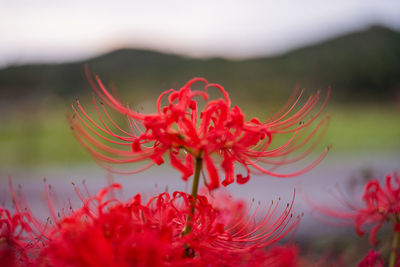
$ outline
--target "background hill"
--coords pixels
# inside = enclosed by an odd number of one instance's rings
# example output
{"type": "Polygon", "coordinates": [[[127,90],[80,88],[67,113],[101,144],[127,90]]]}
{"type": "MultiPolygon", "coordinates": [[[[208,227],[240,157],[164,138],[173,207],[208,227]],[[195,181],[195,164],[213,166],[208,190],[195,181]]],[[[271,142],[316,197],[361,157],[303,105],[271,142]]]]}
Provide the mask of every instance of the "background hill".
{"type": "Polygon", "coordinates": [[[295,85],[311,89],[333,87],[334,91],[332,101],[349,102],[376,101],[390,101],[398,97],[400,89],[400,33],[383,27],[375,26],[366,30],[335,38],[315,45],[302,48],[277,56],[242,60],[232,60],[217,58],[199,59],[142,50],[122,49],[94,58],[72,63],[62,64],[13,66],[0,70],[0,89],[2,100],[15,101],[53,95],[64,97],[78,96],[87,91],[89,87],[83,72],[84,63],[88,63],[92,71],[98,73],[106,84],[113,81],[121,94],[128,94],[134,99],[148,98],[158,95],[161,91],[171,87],[178,87],[194,76],[204,76],[210,81],[222,84],[234,97],[258,103],[262,99],[285,99],[295,85]]]}

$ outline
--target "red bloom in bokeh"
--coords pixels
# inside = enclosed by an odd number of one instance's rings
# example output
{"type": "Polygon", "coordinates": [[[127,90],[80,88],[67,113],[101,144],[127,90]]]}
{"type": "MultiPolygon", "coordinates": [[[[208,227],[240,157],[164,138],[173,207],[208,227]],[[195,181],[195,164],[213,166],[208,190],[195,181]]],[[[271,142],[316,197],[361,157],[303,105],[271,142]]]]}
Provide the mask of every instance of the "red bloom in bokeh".
{"type": "Polygon", "coordinates": [[[345,202],[350,210],[348,211],[339,211],[320,206],[309,200],[310,204],[322,213],[329,216],[345,220],[345,224],[355,224],[357,234],[361,236],[365,234],[365,230],[362,229],[366,226],[372,226],[369,231],[369,237],[371,245],[377,245],[378,243],[376,235],[385,222],[392,223],[394,232],[400,232],[400,179],[398,173],[395,171],[393,175],[388,174],[385,178],[385,186],[382,186],[378,180],[374,179],[367,182],[364,188],[364,192],[362,196],[363,206],[355,204],[348,201],[345,202]]]}
{"type": "Polygon", "coordinates": [[[28,253],[29,249],[29,243],[26,239],[25,232],[26,228],[23,220],[24,215],[17,212],[15,214],[11,214],[10,211],[0,206],[0,262],[6,266],[22,266],[29,261],[28,253]]]}
{"type": "Polygon", "coordinates": [[[201,159],[208,174],[206,184],[209,189],[217,188],[221,183],[225,186],[235,181],[235,164],[240,165],[246,170],[246,175],[236,174],[236,182],[240,184],[246,183],[250,177],[250,170],[278,177],[292,177],[308,171],[322,160],[327,151],[307,166],[293,173],[283,174],[276,172],[277,167],[298,161],[310,153],[318,142],[318,132],[322,133],[327,124],[327,118],[322,119],[307,136],[306,130],[320,114],[326,104],[328,95],[318,112],[311,114],[320,99],[320,93],[309,97],[304,106],[295,111],[303,92],[297,96],[294,94],[282,112],[265,122],[260,122],[256,117],[245,122],[245,116],[238,106],[232,107],[228,94],[221,85],[210,83],[203,78],[194,78],[179,90],[170,89],[161,94],[157,101],[157,114],[143,114],[130,109],[110,94],[98,77],[93,81],[90,74],[88,74],[89,81],[100,100],[114,110],[128,118],[129,130],[125,130],[114,122],[102,103],[100,109],[94,100],[95,107],[100,119],[99,123],[95,122],[87,113],[78,101],[73,109],[75,113],[70,120],[71,127],[79,141],[102,166],[116,172],[123,172],[108,165],[149,160],[147,164],[131,172],[136,172],[147,168],[155,163],[159,165],[164,162],[163,155],[168,154],[172,166],[181,172],[183,180],[187,180],[193,173],[194,161],[201,159]],[[289,134],[287,142],[277,148],[271,145],[275,136],[289,134]],[[214,88],[222,92],[223,98],[211,100],[207,92],[214,88]],[[219,174],[213,156],[221,158],[220,166],[226,177],[220,182],[219,174]],[[191,87],[196,83],[204,83],[204,91],[192,91],[191,87]],[[307,149],[291,158],[287,157],[306,145],[310,144],[307,149]],[[199,112],[200,99],[204,101],[204,108],[199,112]],[[167,105],[162,105],[163,97],[167,97],[167,105]],[[104,115],[111,124],[105,123],[104,115]],[[312,142],[314,135],[316,140],[312,142]]]}
{"type": "Polygon", "coordinates": [[[364,259],[361,260],[357,265],[357,267],[383,267],[384,265],[384,263],[380,253],[372,250],[371,249],[364,259]]]}
{"type": "Polygon", "coordinates": [[[285,267],[291,267],[302,266],[304,265],[300,263],[301,261],[299,255],[299,250],[297,247],[293,246],[275,246],[268,250],[268,257],[266,257],[266,261],[265,261],[263,266],[285,267]]]}
{"type": "Polygon", "coordinates": [[[42,238],[44,238],[44,234],[46,225],[38,221],[34,216],[28,206],[25,198],[22,193],[18,195],[14,190],[10,179],[10,191],[14,207],[14,211],[12,212],[8,209],[0,205],[0,263],[4,266],[25,266],[34,264],[35,260],[43,247],[42,238]]]}
{"type": "Polygon", "coordinates": [[[393,222],[395,232],[400,232],[400,179],[398,173],[396,172],[392,175],[388,174],[385,179],[385,187],[381,187],[379,181],[374,179],[370,181],[366,184],[364,193],[362,198],[366,206],[358,210],[355,216],[356,229],[358,234],[362,235],[365,232],[361,229],[364,224],[374,224],[375,226],[371,229],[370,236],[370,242],[375,245],[377,241],[375,237],[378,231],[386,221],[393,222]],[[396,185],[391,184],[393,179],[396,185]]]}

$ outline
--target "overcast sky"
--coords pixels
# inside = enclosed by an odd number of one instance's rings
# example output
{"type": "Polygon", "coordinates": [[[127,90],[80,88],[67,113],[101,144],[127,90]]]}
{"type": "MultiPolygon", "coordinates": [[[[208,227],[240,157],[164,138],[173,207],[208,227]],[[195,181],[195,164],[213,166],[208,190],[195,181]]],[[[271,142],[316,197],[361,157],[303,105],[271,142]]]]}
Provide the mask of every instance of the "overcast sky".
{"type": "Polygon", "coordinates": [[[51,0],[0,0],[0,67],[11,64],[31,62],[52,62],[69,61],[92,56],[121,47],[131,47],[153,49],[161,51],[196,56],[244,57],[275,54],[303,45],[308,44],[347,32],[363,29],[373,24],[383,24],[400,30],[400,0],[382,0],[378,1],[362,0],[285,0],[263,1],[259,0],[237,1],[232,0],[172,1],[165,0],[159,1],[144,0],[138,1],[109,1],[92,0],[88,1],[76,0],[63,1],[51,0]]]}

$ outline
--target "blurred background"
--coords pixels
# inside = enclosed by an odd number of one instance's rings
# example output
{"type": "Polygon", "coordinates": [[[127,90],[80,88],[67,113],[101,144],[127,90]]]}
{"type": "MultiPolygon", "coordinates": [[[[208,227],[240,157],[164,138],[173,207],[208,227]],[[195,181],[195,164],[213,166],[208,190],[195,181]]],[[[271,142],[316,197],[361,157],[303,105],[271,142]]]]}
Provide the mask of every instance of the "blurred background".
{"type": "MultiPolygon", "coordinates": [[[[333,148],[322,164],[301,178],[283,181],[266,177],[254,177],[246,187],[232,186],[232,192],[245,198],[268,199],[285,196],[290,200],[294,187],[300,187],[308,195],[322,202],[335,184],[349,185],[354,177],[357,181],[376,175],[381,176],[400,167],[400,1],[288,1],[253,1],[245,4],[241,1],[202,1],[196,4],[190,1],[46,1],[0,1],[0,183],[5,192],[9,176],[26,187],[26,195],[39,196],[43,186],[40,180],[45,177],[58,188],[68,188],[71,181],[87,180],[94,191],[105,184],[106,172],[96,165],[78,144],[69,130],[65,115],[76,96],[87,107],[92,107],[91,90],[84,73],[84,66],[87,62],[91,70],[99,74],[105,84],[117,88],[122,99],[132,107],[154,112],[156,97],[164,90],[181,86],[192,77],[201,76],[224,86],[229,93],[234,104],[240,106],[247,115],[268,118],[282,106],[295,87],[306,88],[306,95],[321,89],[324,96],[329,86],[333,89],[326,113],[332,114],[331,123],[321,145],[332,144],[333,148]]],[[[162,172],[156,168],[135,177],[115,177],[134,193],[140,190],[154,190],[154,184],[182,188],[175,171],[162,172]],[[154,179],[140,179],[150,175],[154,179]]],[[[315,230],[315,223],[310,214],[304,221],[315,230]]],[[[322,228],[321,233],[326,236],[332,231],[322,228]]],[[[303,237],[307,237],[311,232],[304,227],[303,237]]],[[[299,197],[300,209],[307,210],[299,197]]],[[[65,194],[72,194],[72,187],[65,194]]]]}

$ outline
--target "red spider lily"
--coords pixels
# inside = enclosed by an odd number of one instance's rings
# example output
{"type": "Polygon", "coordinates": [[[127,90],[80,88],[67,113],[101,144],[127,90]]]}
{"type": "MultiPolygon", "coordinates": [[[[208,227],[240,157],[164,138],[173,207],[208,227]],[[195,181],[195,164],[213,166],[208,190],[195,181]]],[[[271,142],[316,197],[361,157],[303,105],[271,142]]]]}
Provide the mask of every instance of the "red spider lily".
{"type": "Polygon", "coordinates": [[[307,172],[319,163],[326,156],[327,150],[306,167],[293,173],[283,174],[275,172],[277,167],[299,161],[308,155],[317,144],[327,125],[328,118],[322,119],[307,136],[306,130],[315,121],[326,105],[329,93],[318,112],[311,114],[320,99],[320,93],[310,96],[304,105],[295,112],[303,93],[292,97],[283,111],[266,122],[260,122],[256,117],[245,122],[245,117],[240,108],[236,106],[232,107],[228,94],[222,86],[208,82],[203,78],[194,78],[179,90],[170,89],[162,93],[157,101],[157,114],[143,114],[130,109],[110,94],[97,75],[96,83],[88,73],[89,80],[96,94],[102,102],[100,108],[94,96],[94,105],[100,120],[99,124],[90,117],[78,100],[73,108],[75,115],[69,118],[70,124],[77,139],[103,167],[114,172],[129,172],[116,169],[109,164],[117,164],[147,161],[144,166],[129,173],[134,173],[149,168],[155,163],[159,165],[164,162],[163,155],[168,154],[172,166],[181,172],[183,181],[193,175],[194,161],[201,159],[208,174],[206,184],[209,189],[218,188],[221,182],[225,187],[235,181],[235,165],[241,166],[247,171],[246,175],[236,174],[236,182],[240,184],[246,183],[250,177],[250,170],[278,177],[292,177],[307,172]],[[128,118],[129,130],[123,130],[110,116],[105,105],[128,118]],[[273,149],[271,144],[276,135],[290,134],[287,142],[273,149]],[[214,88],[223,93],[223,98],[211,100],[208,91],[214,88]],[[226,173],[222,183],[213,156],[221,158],[220,168],[226,173]],[[196,83],[204,84],[204,91],[192,91],[191,87],[196,83]],[[307,149],[291,158],[287,158],[307,145],[307,149]],[[205,102],[204,108],[199,112],[199,98],[205,102]],[[167,98],[167,105],[162,105],[164,97],[167,98]]]}
{"type": "Polygon", "coordinates": [[[344,219],[346,224],[355,224],[357,233],[360,237],[366,233],[362,228],[367,225],[374,225],[370,230],[370,242],[373,246],[378,244],[376,235],[385,222],[392,222],[394,232],[400,232],[400,179],[398,173],[395,171],[393,175],[387,174],[385,180],[385,185],[383,188],[379,181],[375,179],[368,181],[364,188],[364,192],[362,198],[364,205],[361,207],[347,201],[344,203],[352,210],[343,212],[322,207],[308,200],[309,203],[322,213],[335,218],[344,219]],[[396,185],[391,184],[394,179],[396,185]]]}
{"type": "Polygon", "coordinates": [[[358,210],[355,219],[357,233],[361,235],[365,232],[360,228],[365,224],[375,224],[370,233],[370,241],[373,245],[378,243],[375,237],[378,231],[387,220],[394,224],[394,232],[400,232],[400,179],[398,173],[394,172],[393,176],[389,174],[386,176],[385,187],[382,188],[378,180],[371,180],[366,184],[364,193],[362,197],[366,206],[363,208],[358,210]],[[397,186],[392,185],[392,181],[393,177],[397,186]]]}
{"type": "Polygon", "coordinates": [[[299,254],[299,250],[297,247],[293,246],[275,246],[268,250],[268,256],[265,262],[264,261],[264,266],[285,267],[290,267],[303,266],[300,262],[299,254]]]}
{"type": "Polygon", "coordinates": [[[25,225],[22,219],[24,215],[17,212],[15,214],[11,215],[10,211],[0,206],[0,262],[8,266],[23,266],[27,262],[29,262],[29,257],[28,259],[27,253],[29,246],[29,242],[25,241],[25,236],[23,236],[25,225]]]}
{"type": "MultiPolygon", "coordinates": [[[[98,266],[99,264],[125,266],[188,266],[260,266],[264,266],[268,255],[261,249],[279,240],[288,234],[298,223],[298,218],[293,221],[290,213],[293,203],[285,208],[282,215],[276,216],[278,204],[272,204],[266,215],[258,224],[254,224],[254,213],[249,218],[229,216],[221,216],[220,210],[213,207],[205,196],[198,196],[195,215],[192,221],[192,232],[182,236],[182,232],[192,205],[192,196],[183,192],[163,193],[150,199],[146,204],[142,204],[140,193],[126,203],[115,198],[105,199],[110,190],[122,188],[117,183],[113,185],[100,191],[98,195],[84,199],[84,206],[69,216],[58,222],[58,227],[50,234],[48,247],[41,254],[41,260],[50,265],[62,266],[68,264],[79,266],[98,266]],[[227,224],[225,218],[231,218],[227,224]]],[[[276,266],[274,260],[269,266],[276,266]]]]}
{"type": "MultiPolygon", "coordinates": [[[[86,196],[76,187],[77,196],[84,202],[80,209],[72,210],[70,214],[61,214],[57,215],[47,190],[47,194],[52,223],[40,223],[30,215],[28,221],[26,217],[20,225],[24,225],[22,233],[32,233],[27,235],[28,243],[38,242],[37,249],[34,254],[21,250],[25,255],[20,259],[22,267],[28,264],[43,266],[295,266],[293,265],[282,265],[282,262],[296,262],[297,248],[278,249],[272,246],[270,250],[265,248],[286,236],[295,228],[299,221],[299,217],[292,217],[291,212],[293,201],[285,207],[283,211],[279,212],[279,203],[272,203],[263,219],[255,222],[256,209],[248,216],[247,212],[253,208],[244,208],[243,203],[231,199],[230,215],[226,204],[218,204],[219,199],[213,199],[209,196],[199,195],[196,204],[196,210],[192,222],[192,232],[182,236],[182,230],[186,226],[188,214],[191,212],[192,196],[182,192],[162,193],[143,204],[140,193],[128,201],[121,201],[114,196],[113,191],[122,187],[118,184],[113,184],[101,190],[96,196],[86,196]]],[[[24,200],[14,194],[13,197],[16,209],[27,208],[24,200]]],[[[20,235],[14,235],[16,242],[25,248],[20,235]]],[[[10,264],[11,267],[19,264],[10,264]]]]}
{"type": "Polygon", "coordinates": [[[6,266],[25,266],[33,264],[35,259],[39,255],[40,250],[43,246],[42,239],[47,224],[43,224],[36,219],[26,202],[25,198],[21,192],[18,193],[14,190],[10,179],[10,190],[14,208],[13,212],[0,205],[0,262],[6,266]]]}
{"type": "Polygon", "coordinates": [[[384,265],[383,261],[381,257],[380,253],[372,250],[371,249],[364,259],[361,260],[357,265],[357,267],[383,267],[384,265]]]}

